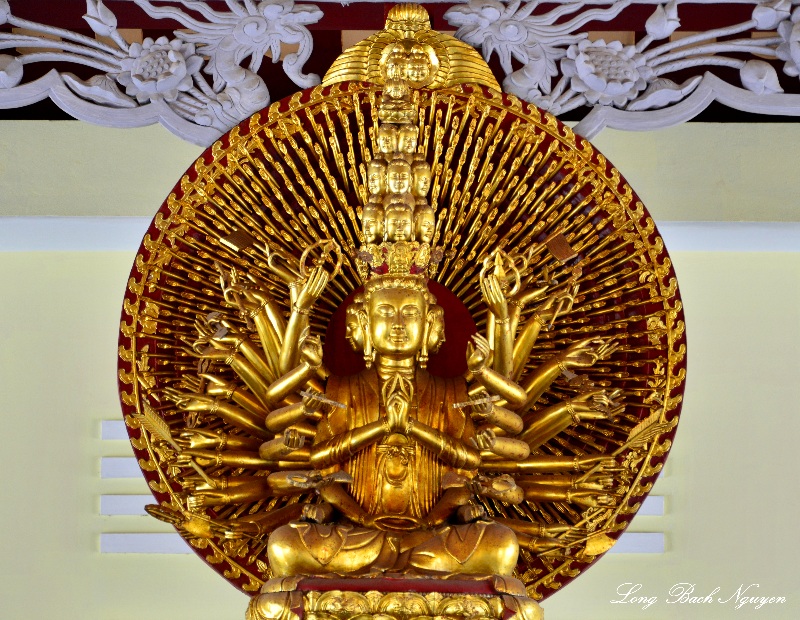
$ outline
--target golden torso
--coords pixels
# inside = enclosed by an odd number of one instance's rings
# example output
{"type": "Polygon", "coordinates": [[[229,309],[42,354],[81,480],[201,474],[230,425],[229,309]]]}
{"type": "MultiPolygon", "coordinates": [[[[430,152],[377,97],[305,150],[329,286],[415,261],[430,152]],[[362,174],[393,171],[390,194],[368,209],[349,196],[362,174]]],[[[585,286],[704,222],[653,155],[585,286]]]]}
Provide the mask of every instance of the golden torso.
{"type": "MultiPolygon", "coordinates": [[[[440,498],[442,476],[452,468],[441,461],[427,448],[401,433],[394,433],[365,448],[340,466],[354,478],[349,492],[366,512],[374,517],[376,527],[405,530],[415,528],[440,498]]],[[[333,377],[328,382],[327,397],[347,405],[347,409],[336,409],[321,423],[317,438],[319,442],[377,421],[385,416],[380,396],[385,381],[374,368],[350,377],[333,377]]],[[[451,404],[466,400],[466,392],[463,380],[434,377],[418,368],[410,378],[414,393],[408,416],[446,434],[455,439],[466,441],[474,434],[471,420],[451,404]]]]}

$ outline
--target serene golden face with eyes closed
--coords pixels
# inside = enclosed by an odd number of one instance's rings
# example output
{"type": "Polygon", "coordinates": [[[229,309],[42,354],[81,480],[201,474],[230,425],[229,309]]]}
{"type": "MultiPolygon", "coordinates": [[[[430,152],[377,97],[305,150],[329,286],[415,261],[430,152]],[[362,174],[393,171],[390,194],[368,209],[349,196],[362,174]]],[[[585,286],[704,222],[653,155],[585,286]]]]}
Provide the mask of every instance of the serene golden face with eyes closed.
{"type": "Polygon", "coordinates": [[[416,151],[418,142],[418,131],[417,127],[410,125],[404,125],[399,128],[398,135],[398,151],[407,154],[412,154],[416,151]]]}
{"type": "Polygon", "coordinates": [[[387,184],[390,192],[396,194],[403,194],[409,192],[411,188],[411,166],[404,160],[394,160],[388,165],[387,178],[387,184]]]}
{"type": "Polygon", "coordinates": [[[397,147],[397,131],[394,126],[383,124],[378,128],[377,137],[377,144],[379,152],[385,155],[393,153],[397,147]]]}
{"type": "Polygon", "coordinates": [[[431,170],[428,164],[421,162],[413,166],[413,179],[412,192],[415,197],[424,198],[427,194],[431,184],[431,170]]]}
{"type": "Polygon", "coordinates": [[[374,243],[383,237],[384,227],[384,213],[382,209],[372,205],[368,205],[363,208],[362,223],[362,230],[365,243],[374,243]]]}
{"type": "Polygon", "coordinates": [[[374,349],[380,355],[399,357],[412,357],[422,348],[428,305],[423,291],[407,288],[387,288],[375,291],[370,296],[368,305],[369,331],[374,349]]]}
{"type": "Polygon", "coordinates": [[[415,217],[415,231],[417,241],[424,243],[430,243],[433,238],[435,230],[435,215],[433,209],[430,207],[419,209],[419,210],[415,217]]]}
{"type": "Polygon", "coordinates": [[[360,314],[362,310],[360,303],[353,303],[346,309],[346,330],[345,337],[352,349],[356,351],[364,349],[364,331],[360,319],[360,314]]]}
{"type": "Polygon", "coordinates": [[[386,187],[386,165],[379,160],[371,160],[368,166],[367,181],[368,189],[371,195],[381,195],[385,193],[386,187]]]}
{"type": "Polygon", "coordinates": [[[386,207],[385,214],[385,225],[386,241],[392,242],[403,241],[410,241],[412,237],[413,213],[412,209],[404,203],[392,203],[386,207]]]}

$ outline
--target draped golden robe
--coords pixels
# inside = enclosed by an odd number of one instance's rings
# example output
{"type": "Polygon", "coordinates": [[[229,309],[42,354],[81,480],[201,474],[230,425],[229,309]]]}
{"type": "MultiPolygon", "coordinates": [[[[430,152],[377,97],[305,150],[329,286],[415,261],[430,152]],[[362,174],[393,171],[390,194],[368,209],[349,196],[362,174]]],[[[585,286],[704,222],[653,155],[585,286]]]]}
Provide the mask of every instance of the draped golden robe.
{"type": "MultiPolygon", "coordinates": [[[[441,482],[446,471],[457,471],[440,460],[431,450],[400,434],[394,434],[362,449],[340,466],[332,467],[329,471],[344,470],[352,476],[353,482],[349,487],[350,493],[366,512],[375,518],[379,527],[391,530],[413,530],[430,511],[442,495],[441,482]]],[[[415,392],[408,416],[465,444],[475,434],[471,419],[452,403],[467,401],[466,387],[463,379],[435,377],[418,368],[415,379],[415,392]]],[[[321,443],[341,434],[377,421],[385,415],[380,396],[380,381],[376,369],[368,369],[354,376],[329,378],[326,393],[328,397],[344,404],[346,408],[336,408],[319,424],[316,443],[321,443]]]]}

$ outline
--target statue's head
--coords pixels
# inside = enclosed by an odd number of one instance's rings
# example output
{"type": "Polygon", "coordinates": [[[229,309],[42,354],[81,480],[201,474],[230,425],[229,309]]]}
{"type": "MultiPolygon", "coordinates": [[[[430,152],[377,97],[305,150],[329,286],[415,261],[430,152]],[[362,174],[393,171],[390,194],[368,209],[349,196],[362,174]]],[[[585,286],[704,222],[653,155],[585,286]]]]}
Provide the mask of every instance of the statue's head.
{"type": "Polygon", "coordinates": [[[430,165],[424,161],[416,161],[412,166],[413,183],[411,191],[416,198],[424,198],[427,194],[431,184],[432,175],[430,165]]]}
{"type": "Polygon", "coordinates": [[[372,159],[367,166],[367,182],[369,193],[372,195],[383,195],[386,190],[386,164],[384,161],[377,159],[372,159]]]}
{"type": "Polygon", "coordinates": [[[402,80],[406,79],[406,67],[408,55],[404,46],[399,43],[387,46],[382,53],[381,64],[382,71],[385,81],[402,80]]]}
{"type": "Polygon", "coordinates": [[[390,202],[385,208],[385,238],[387,242],[410,241],[413,235],[413,208],[403,198],[390,202]]]}
{"type": "Polygon", "coordinates": [[[414,216],[415,220],[415,239],[421,243],[430,243],[433,238],[436,224],[434,210],[429,206],[416,208],[414,216]]]}
{"type": "Polygon", "coordinates": [[[405,154],[412,154],[416,151],[418,142],[418,129],[416,126],[409,124],[404,124],[399,127],[398,132],[398,151],[405,154]]]}
{"type": "Polygon", "coordinates": [[[411,165],[405,159],[399,158],[395,158],[389,164],[387,170],[387,185],[390,192],[394,194],[404,194],[410,192],[411,188],[411,165]]]}
{"type": "Polygon", "coordinates": [[[363,298],[357,295],[353,302],[346,308],[345,324],[346,328],[345,337],[352,349],[356,351],[364,349],[365,340],[364,335],[365,335],[361,317],[363,313],[363,298]]]}
{"type": "Polygon", "coordinates": [[[384,123],[378,127],[376,140],[379,152],[385,155],[388,155],[396,151],[397,143],[397,130],[395,126],[384,123]]]}
{"type": "Polygon", "coordinates": [[[433,79],[435,71],[439,67],[439,62],[434,50],[430,45],[418,44],[414,44],[411,49],[406,60],[406,78],[417,88],[424,86],[430,83],[433,79]]]}
{"type": "Polygon", "coordinates": [[[428,291],[425,278],[417,276],[388,276],[370,280],[365,286],[363,302],[350,305],[355,310],[347,310],[348,340],[353,347],[363,349],[368,366],[377,355],[401,360],[414,357],[424,365],[430,352],[435,352],[444,341],[444,321],[442,308],[436,304],[436,298],[428,291]]]}
{"type": "Polygon", "coordinates": [[[383,208],[380,204],[369,203],[363,207],[362,218],[362,230],[365,243],[374,243],[383,238],[384,230],[384,220],[385,216],[383,208]]]}
{"type": "Polygon", "coordinates": [[[386,81],[384,88],[384,97],[390,99],[404,101],[409,100],[410,94],[410,89],[407,82],[402,79],[391,79],[386,81]]]}

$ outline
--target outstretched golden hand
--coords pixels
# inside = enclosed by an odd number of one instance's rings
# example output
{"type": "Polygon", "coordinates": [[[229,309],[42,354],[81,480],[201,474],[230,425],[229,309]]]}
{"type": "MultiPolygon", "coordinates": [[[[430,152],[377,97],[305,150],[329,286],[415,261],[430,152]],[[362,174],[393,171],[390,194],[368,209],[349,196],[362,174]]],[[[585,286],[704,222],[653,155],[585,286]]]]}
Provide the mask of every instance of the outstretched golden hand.
{"type": "Polygon", "coordinates": [[[560,357],[560,362],[565,366],[575,368],[586,368],[592,366],[598,361],[608,359],[615,351],[619,349],[619,344],[610,339],[604,338],[589,338],[574,343],[568,347],[560,357]]]}
{"type": "Polygon", "coordinates": [[[294,304],[294,309],[301,313],[308,313],[321,294],[327,284],[329,279],[329,275],[322,265],[313,268],[309,276],[302,285],[297,294],[294,304]]]}
{"type": "Polygon", "coordinates": [[[615,399],[622,395],[622,390],[618,389],[609,392],[604,389],[596,389],[582,393],[569,400],[575,412],[581,420],[593,420],[612,419],[624,410],[624,404],[617,403],[615,399]]]}
{"type": "Polygon", "coordinates": [[[473,342],[467,344],[467,365],[469,370],[474,374],[478,374],[490,364],[492,355],[492,351],[487,339],[479,334],[475,334],[471,337],[473,342]]]}

